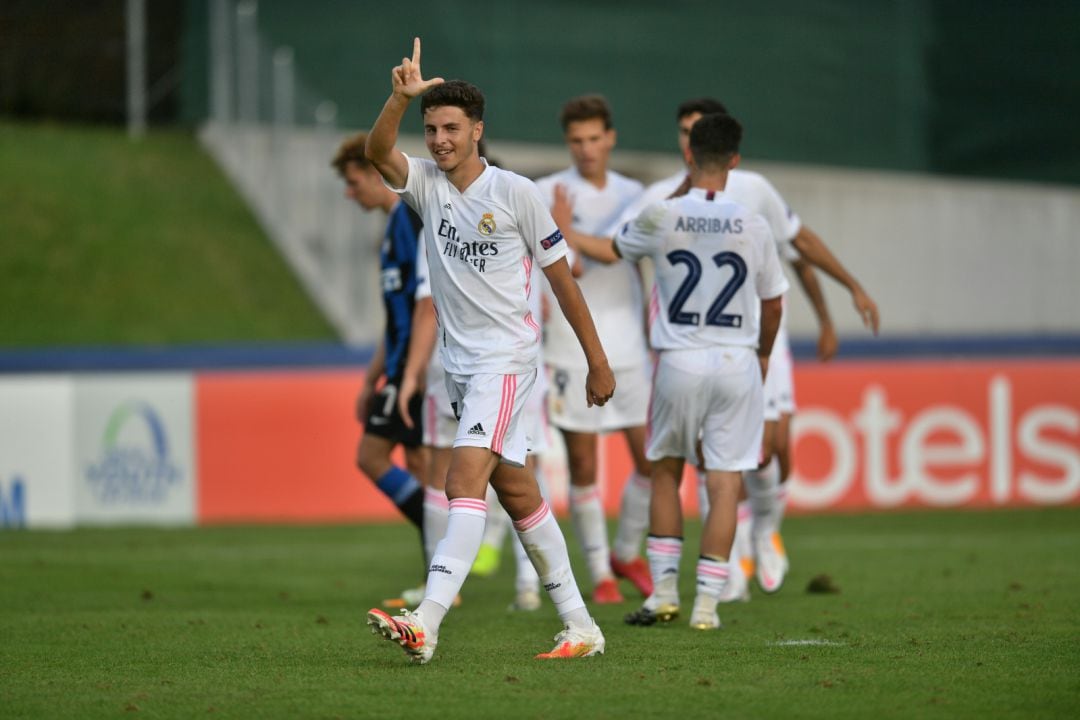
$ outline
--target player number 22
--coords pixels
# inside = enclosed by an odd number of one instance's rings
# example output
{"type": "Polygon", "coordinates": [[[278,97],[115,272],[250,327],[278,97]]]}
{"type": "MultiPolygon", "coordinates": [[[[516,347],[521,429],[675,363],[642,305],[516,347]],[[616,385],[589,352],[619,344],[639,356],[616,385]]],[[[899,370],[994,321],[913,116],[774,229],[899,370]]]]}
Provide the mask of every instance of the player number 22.
{"type": "MultiPolygon", "coordinates": [[[[745,281],[747,276],[747,268],[744,260],[737,253],[726,251],[712,256],[713,263],[719,268],[730,266],[734,273],[709,307],[705,321],[706,325],[725,327],[741,327],[743,315],[724,313],[724,309],[745,281]]],[[[672,299],[669,311],[669,319],[673,324],[688,325],[700,325],[700,313],[683,311],[683,307],[702,277],[702,264],[697,256],[686,250],[675,250],[665,256],[672,265],[687,265],[688,273],[672,299]]]]}

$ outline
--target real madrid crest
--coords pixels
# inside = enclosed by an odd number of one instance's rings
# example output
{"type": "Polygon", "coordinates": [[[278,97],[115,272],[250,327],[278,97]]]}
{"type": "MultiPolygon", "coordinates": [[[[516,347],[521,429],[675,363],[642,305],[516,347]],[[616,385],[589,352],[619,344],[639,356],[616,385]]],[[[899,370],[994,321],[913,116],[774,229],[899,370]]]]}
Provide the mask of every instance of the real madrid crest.
{"type": "Polygon", "coordinates": [[[480,233],[486,236],[492,235],[496,229],[496,224],[492,213],[484,213],[478,225],[478,229],[480,233]]]}

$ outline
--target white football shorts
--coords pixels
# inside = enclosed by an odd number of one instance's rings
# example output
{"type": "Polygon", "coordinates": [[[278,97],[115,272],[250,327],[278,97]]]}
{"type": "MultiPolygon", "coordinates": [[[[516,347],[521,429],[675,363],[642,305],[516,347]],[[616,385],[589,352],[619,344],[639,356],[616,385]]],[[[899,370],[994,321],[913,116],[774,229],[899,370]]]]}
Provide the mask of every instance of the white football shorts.
{"type": "Polygon", "coordinates": [[[514,375],[488,374],[462,375],[446,373],[446,386],[451,404],[459,420],[453,447],[484,447],[499,455],[503,462],[517,466],[524,466],[528,447],[526,409],[538,372],[534,370],[527,373],[514,375]]]}
{"type": "Polygon", "coordinates": [[[654,380],[646,449],[647,458],[654,461],[666,457],[680,457],[694,464],[698,462],[697,444],[700,437],[705,468],[709,470],[738,471],[754,469],[759,465],[763,426],[763,394],[759,363],[753,348],[727,346],[702,349],[661,351],[654,380]]]}
{"type": "Polygon", "coordinates": [[[614,396],[603,406],[588,407],[585,393],[587,369],[560,368],[552,365],[547,365],[549,419],[553,426],[570,432],[601,433],[646,425],[648,415],[650,379],[648,367],[643,364],[632,368],[613,370],[617,387],[614,396]]]}
{"type": "Polygon", "coordinates": [[[445,373],[439,360],[435,358],[429,365],[427,373],[427,386],[424,399],[422,424],[423,430],[423,445],[430,447],[444,449],[453,447],[458,429],[458,421],[454,414],[445,380],[445,373]]]}

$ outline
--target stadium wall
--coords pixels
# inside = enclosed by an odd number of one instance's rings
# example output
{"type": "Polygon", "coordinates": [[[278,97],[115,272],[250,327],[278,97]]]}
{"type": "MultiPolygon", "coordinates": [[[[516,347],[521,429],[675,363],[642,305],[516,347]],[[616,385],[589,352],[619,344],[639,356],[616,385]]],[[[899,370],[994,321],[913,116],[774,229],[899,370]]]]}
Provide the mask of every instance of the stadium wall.
{"type": "MultiPolygon", "coordinates": [[[[354,418],[354,400],[363,378],[357,367],[314,367],[289,369],[31,374],[0,375],[0,524],[4,527],[67,527],[91,524],[184,524],[387,521],[398,518],[395,510],[352,465],[360,430],[354,418]]],[[[1080,504],[1080,357],[891,361],[843,361],[828,365],[799,364],[796,373],[800,407],[793,428],[795,465],[789,500],[793,512],[844,512],[906,508],[997,507],[1080,504]]],[[[601,443],[600,484],[608,513],[617,512],[619,491],[631,468],[622,436],[609,436],[601,443]]],[[[560,442],[553,432],[553,449],[541,462],[558,510],[565,509],[566,475],[560,442]]],[[[687,511],[697,511],[693,480],[683,483],[687,511]]]]}

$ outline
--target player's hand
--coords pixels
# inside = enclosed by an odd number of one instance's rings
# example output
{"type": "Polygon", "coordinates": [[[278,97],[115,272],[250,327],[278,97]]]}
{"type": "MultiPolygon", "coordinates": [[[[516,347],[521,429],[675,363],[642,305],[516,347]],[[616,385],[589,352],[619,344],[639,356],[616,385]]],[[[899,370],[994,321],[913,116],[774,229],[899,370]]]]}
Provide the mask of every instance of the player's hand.
{"type": "Polygon", "coordinates": [[[401,95],[409,100],[422,94],[432,87],[443,83],[444,79],[440,77],[424,80],[422,76],[420,64],[421,50],[420,37],[414,37],[412,58],[403,58],[402,64],[394,68],[392,72],[392,83],[393,93],[401,95]]]}
{"type": "Polygon", "coordinates": [[[820,331],[817,348],[818,359],[823,362],[827,362],[835,356],[838,350],[838,341],[835,330],[831,324],[827,324],[822,326],[820,331]]]}
{"type": "Polygon", "coordinates": [[[615,387],[615,377],[610,367],[606,362],[601,366],[593,367],[589,369],[586,381],[586,397],[588,407],[596,406],[602,406],[614,395],[615,387]]]}
{"type": "Polygon", "coordinates": [[[365,383],[356,401],[356,419],[362,424],[365,422],[369,414],[370,403],[375,393],[375,388],[372,384],[365,383]]]}
{"type": "Polygon", "coordinates": [[[864,325],[872,331],[874,335],[878,335],[879,325],[879,314],[877,306],[871,297],[860,288],[857,288],[853,293],[853,302],[857,312],[864,325]]]}
{"type": "Polygon", "coordinates": [[[410,374],[405,374],[399,387],[397,399],[397,406],[398,412],[405,426],[411,430],[415,425],[409,411],[410,399],[422,389],[420,384],[414,376],[410,374]]]}
{"type": "Polygon", "coordinates": [[[763,383],[767,376],[769,361],[769,356],[765,355],[766,356],[759,355],[758,357],[759,365],[761,373],[763,383]]]}
{"type": "Polygon", "coordinates": [[[560,184],[556,184],[554,188],[554,199],[551,211],[552,216],[556,224],[565,234],[572,228],[573,220],[573,205],[570,199],[569,194],[564,185],[560,184]]]}

